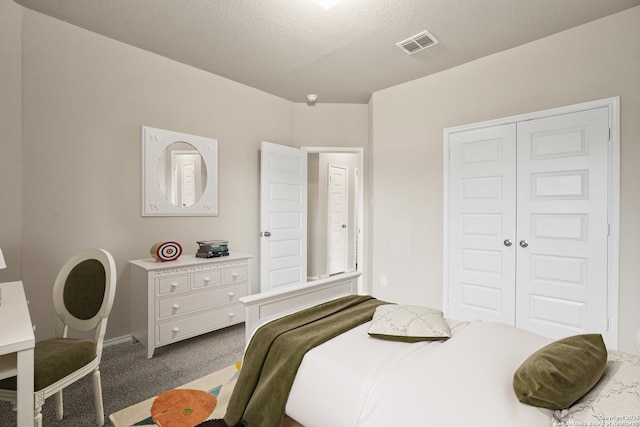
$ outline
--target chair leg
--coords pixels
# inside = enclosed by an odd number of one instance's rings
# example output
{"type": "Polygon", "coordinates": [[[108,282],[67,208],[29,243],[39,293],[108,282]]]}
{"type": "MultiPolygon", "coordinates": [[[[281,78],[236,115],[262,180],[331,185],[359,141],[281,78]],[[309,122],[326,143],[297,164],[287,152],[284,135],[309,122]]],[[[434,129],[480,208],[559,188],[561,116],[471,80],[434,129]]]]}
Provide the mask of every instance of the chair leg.
{"type": "Polygon", "coordinates": [[[34,421],[33,423],[34,427],[42,427],[42,404],[45,402],[39,403],[37,395],[35,399],[34,416],[34,421]]]}
{"type": "Polygon", "coordinates": [[[63,390],[59,390],[61,391],[56,392],[54,396],[55,400],[55,411],[57,420],[62,420],[64,415],[63,404],[63,390]]]}
{"type": "Polygon", "coordinates": [[[104,424],[104,413],[102,396],[101,385],[101,381],[100,372],[97,368],[92,375],[94,396],[96,413],[97,423],[99,427],[102,427],[104,424]]]}
{"type": "Polygon", "coordinates": [[[38,391],[34,393],[34,419],[33,423],[35,427],[42,427],[42,407],[45,403],[45,399],[44,395],[42,391],[38,391]]]}

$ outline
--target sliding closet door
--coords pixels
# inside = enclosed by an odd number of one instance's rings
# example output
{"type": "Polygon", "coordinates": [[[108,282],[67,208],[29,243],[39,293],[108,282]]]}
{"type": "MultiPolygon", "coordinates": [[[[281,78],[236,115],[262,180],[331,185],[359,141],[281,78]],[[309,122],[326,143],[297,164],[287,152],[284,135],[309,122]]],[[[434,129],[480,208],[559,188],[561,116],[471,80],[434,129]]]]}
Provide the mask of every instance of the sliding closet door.
{"type": "Polygon", "coordinates": [[[516,187],[515,179],[516,151],[516,124],[509,124],[493,127],[450,134],[449,197],[450,204],[449,285],[449,317],[457,319],[479,319],[514,324],[515,320],[515,274],[516,228],[514,207],[516,187]]]}
{"type": "Polygon", "coordinates": [[[608,208],[607,179],[609,131],[607,107],[522,122],[517,124],[517,244],[516,303],[516,326],[552,337],[559,337],[587,332],[604,334],[607,329],[607,270],[608,208]]]}

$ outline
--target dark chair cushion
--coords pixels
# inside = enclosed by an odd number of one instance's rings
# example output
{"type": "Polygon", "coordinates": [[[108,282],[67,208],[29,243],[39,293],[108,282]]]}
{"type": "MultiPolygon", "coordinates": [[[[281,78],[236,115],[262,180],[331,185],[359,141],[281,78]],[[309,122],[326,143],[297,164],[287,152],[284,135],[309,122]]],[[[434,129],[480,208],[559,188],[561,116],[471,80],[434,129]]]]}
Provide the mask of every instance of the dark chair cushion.
{"type": "Polygon", "coordinates": [[[106,275],[104,267],[100,261],[93,259],[88,259],[75,266],[70,272],[66,280],[63,292],[63,300],[66,308],[72,315],[79,319],[85,320],[90,319],[96,315],[102,305],[105,291],[106,275]]]}
{"type": "MultiPolygon", "coordinates": [[[[38,391],[50,385],[81,368],[96,358],[96,344],[92,341],[88,340],[65,338],[54,338],[42,341],[36,343],[34,354],[34,390],[38,391]]],[[[13,377],[0,381],[0,389],[12,390],[16,390],[16,377],[13,377]]]]}

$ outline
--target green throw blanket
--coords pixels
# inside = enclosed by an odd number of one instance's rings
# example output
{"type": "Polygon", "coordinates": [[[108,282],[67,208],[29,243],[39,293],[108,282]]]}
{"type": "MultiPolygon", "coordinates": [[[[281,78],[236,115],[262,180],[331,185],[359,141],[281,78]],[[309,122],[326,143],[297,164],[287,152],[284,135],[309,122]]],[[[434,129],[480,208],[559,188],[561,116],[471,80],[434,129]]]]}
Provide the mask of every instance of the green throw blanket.
{"type": "Polygon", "coordinates": [[[376,307],[386,303],[369,296],[352,295],[324,303],[270,322],[258,329],[250,342],[245,355],[242,367],[225,415],[224,420],[228,426],[235,426],[242,421],[253,427],[279,427],[282,421],[287,400],[298,369],[306,352],[312,348],[352,328],[371,320],[376,307]]]}

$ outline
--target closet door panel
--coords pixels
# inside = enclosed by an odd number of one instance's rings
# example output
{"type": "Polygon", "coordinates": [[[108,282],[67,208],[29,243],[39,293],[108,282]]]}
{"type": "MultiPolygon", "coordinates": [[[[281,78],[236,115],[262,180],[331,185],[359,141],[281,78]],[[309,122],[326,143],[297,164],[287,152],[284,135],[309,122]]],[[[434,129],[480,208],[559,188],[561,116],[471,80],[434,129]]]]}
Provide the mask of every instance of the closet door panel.
{"type": "Polygon", "coordinates": [[[607,158],[609,129],[607,107],[592,110],[521,122],[517,126],[517,219],[516,326],[554,338],[583,333],[606,332],[607,264],[607,243],[608,231],[607,208],[607,158]]]}
{"type": "Polygon", "coordinates": [[[515,218],[514,211],[515,189],[515,125],[504,125],[494,127],[457,133],[450,136],[450,184],[449,188],[450,214],[450,308],[450,317],[458,319],[480,319],[514,324],[514,315],[515,293],[513,284],[515,279],[515,245],[505,246],[505,240],[515,242],[515,218]]]}

